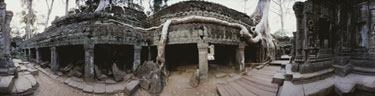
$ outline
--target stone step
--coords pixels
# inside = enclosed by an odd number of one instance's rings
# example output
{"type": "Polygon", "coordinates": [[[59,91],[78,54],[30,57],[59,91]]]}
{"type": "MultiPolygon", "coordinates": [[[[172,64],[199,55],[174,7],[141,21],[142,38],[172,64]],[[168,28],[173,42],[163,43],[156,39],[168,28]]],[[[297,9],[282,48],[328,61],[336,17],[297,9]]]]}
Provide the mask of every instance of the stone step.
{"type": "Polygon", "coordinates": [[[11,92],[11,89],[14,85],[14,80],[15,82],[14,77],[15,76],[1,76],[0,79],[0,93],[7,93],[11,92]]]}
{"type": "Polygon", "coordinates": [[[321,79],[320,77],[326,74],[333,73],[334,71],[334,69],[333,68],[329,68],[329,69],[322,70],[317,72],[312,73],[300,74],[299,72],[293,73],[293,77],[292,81],[294,82],[298,81],[296,82],[301,81],[309,81],[316,80],[313,78],[321,79]]]}
{"type": "Polygon", "coordinates": [[[293,77],[292,66],[292,64],[287,64],[285,68],[286,72],[285,70],[285,78],[286,80],[291,81],[293,77]]]}
{"type": "Polygon", "coordinates": [[[298,85],[294,85],[291,81],[284,81],[283,85],[281,89],[282,89],[280,93],[280,96],[305,96],[304,93],[303,87],[302,84],[298,85]]]}
{"type": "Polygon", "coordinates": [[[282,85],[283,81],[284,83],[285,77],[285,73],[276,73],[274,76],[273,74],[272,83],[276,83],[280,85],[282,85]]]}

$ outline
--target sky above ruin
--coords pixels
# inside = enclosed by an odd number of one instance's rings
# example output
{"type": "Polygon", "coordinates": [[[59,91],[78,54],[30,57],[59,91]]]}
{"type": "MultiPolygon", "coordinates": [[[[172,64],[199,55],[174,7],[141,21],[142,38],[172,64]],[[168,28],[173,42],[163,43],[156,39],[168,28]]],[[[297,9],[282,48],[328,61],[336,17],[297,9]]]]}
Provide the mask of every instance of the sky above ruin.
{"type": "MultiPolygon", "coordinates": [[[[13,11],[14,14],[13,19],[11,23],[12,31],[17,30],[21,32],[21,35],[24,35],[25,29],[24,30],[25,24],[21,24],[21,14],[22,10],[26,10],[26,6],[22,6],[21,0],[4,0],[7,4],[7,10],[13,11]]],[[[257,4],[258,0],[247,0],[247,3],[243,2],[246,0],[204,0],[206,1],[218,3],[230,8],[234,9],[240,12],[243,12],[249,15],[254,11],[257,4]]],[[[37,14],[37,22],[44,23],[46,20],[47,13],[48,11],[47,7],[46,0],[33,0],[33,8],[37,11],[36,16],[37,14]]],[[[47,26],[50,26],[55,17],[58,16],[60,17],[65,15],[65,1],[67,0],[55,0],[54,3],[48,24],[50,24],[47,26]]],[[[272,11],[274,11],[278,10],[278,8],[275,3],[271,3],[271,9],[269,18],[269,22],[271,30],[271,34],[281,29],[280,21],[280,17],[272,11]]],[[[286,5],[290,7],[288,13],[285,18],[285,30],[289,31],[290,32],[294,32],[296,29],[296,21],[295,17],[294,12],[292,9],[293,3],[286,5]]],[[[145,12],[150,10],[148,0],[144,0],[143,3],[144,8],[145,6],[145,12]]],[[[78,7],[75,5],[75,0],[69,0],[69,9],[78,7]]],[[[169,0],[167,5],[171,5],[182,1],[187,1],[185,0],[169,0]]],[[[36,32],[40,33],[44,31],[44,25],[37,25],[38,31],[36,32]]],[[[288,35],[289,37],[293,34],[289,33],[288,35]]],[[[306,1],[304,0],[295,0],[298,1],[306,1]]],[[[50,2],[53,0],[47,0],[50,2]]]]}

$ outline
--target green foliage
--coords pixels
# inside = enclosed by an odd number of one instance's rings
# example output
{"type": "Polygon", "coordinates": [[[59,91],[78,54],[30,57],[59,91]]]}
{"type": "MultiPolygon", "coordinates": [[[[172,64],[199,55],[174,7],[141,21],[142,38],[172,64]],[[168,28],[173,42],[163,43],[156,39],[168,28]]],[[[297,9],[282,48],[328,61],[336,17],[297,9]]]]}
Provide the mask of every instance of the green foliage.
{"type": "Polygon", "coordinates": [[[286,36],[291,32],[286,31],[288,30],[282,29],[280,29],[274,33],[273,34],[273,35],[278,36],[286,36]]]}

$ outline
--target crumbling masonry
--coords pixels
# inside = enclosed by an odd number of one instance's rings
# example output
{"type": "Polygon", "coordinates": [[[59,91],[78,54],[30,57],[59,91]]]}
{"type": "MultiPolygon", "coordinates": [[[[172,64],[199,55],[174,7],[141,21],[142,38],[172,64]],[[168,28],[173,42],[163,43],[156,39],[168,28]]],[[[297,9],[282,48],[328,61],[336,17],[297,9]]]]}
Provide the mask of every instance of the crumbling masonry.
{"type": "Polygon", "coordinates": [[[57,19],[44,32],[24,41],[22,47],[24,56],[39,63],[44,62],[50,62],[51,69],[56,72],[68,65],[73,64],[80,67],[86,81],[93,81],[95,78],[95,66],[103,68],[116,62],[122,71],[132,70],[133,73],[141,63],[147,60],[154,60],[162,70],[176,63],[179,56],[189,63],[199,64],[200,78],[204,79],[208,77],[208,61],[207,57],[209,45],[215,45],[215,50],[220,49],[226,51],[215,51],[215,55],[217,54],[216,62],[231,63],[235,65],[238,71],[244,71],[245,63],[254,62],[266,62],[273,58],[275,47],[273,40],[268,30],[268,14],[269,0],[260,0],[256,12],[250,17],[245,14],[241,13],[218,4],[201,1],[187,1],[178,3],[167,7],[157,12],[151,16],[147,17],[139,7],[130,7],[123,7],[113,6],[94,12],[87,7],[75,10],[72,14],[57,19]],[[228,54],[220,52],[229,52],[231,56],[236,58],[219,59],[228,54]]]}

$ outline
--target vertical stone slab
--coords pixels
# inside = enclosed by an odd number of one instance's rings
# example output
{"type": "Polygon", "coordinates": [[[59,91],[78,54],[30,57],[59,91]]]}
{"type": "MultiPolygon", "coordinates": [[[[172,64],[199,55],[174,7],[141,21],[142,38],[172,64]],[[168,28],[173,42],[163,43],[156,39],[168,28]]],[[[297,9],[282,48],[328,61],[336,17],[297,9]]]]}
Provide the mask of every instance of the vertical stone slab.
{"type": "Polygon", "coordinates": [[[85,55],[85,59],[84,74],[84,80],[86,81],[90,81],[88,82],[94,81],[94,44],[86,44],[84,45],[85,55]]]}
{"type": "Polygon", "coordinates": [[[245,57],[244,52],[245,54],[244,50],[245,52],[245,46],[247,45],[243,44],[239,44],[237,49],[236,50],[236,71],[240,72],[244,72],[245,70],[245,57]]]}
{"type": "Polygon", "coordinates": [[[11,29],[10,27],[10,23],[12,19],[13,15],[13,12],[9,11],[6,11],[6,15],[4,25],[2,28],[3,36],[4,43],[3,41],[4,46],[2,47],[4,47],[3,54],[5,54],[7,56],[11,55],[10,54],[10,41],[11,43],[10,34],[11,29]]]}
{"type": "Polygon", "coordinates": [[[208,77],[208,61],[207,57],[208,53],[208,43],[202,42],[198,42],[197,44],[199,56],[199,70],[200,74],[199,72],[200,79],[207,79],[208,77]]]}
{"type": "Polygon", "coordinates": [[[304,15],[303,12],[304,8],[304,4],[300,2],[297,2],[293,7],[294,10],[296,15],[297,23],[296,41],[296,54],[295,61],[297,62],[301,62],[302,64],[303,60],[303,54],[302,56],[303,50],[303,42],[304,34],[303,36],[304,30],[304,25],[303,27],[304,23],[303,21],[304,19],[303,20],[304,15]]]}
{"type": "Polygon", "coordinates": [[[50,65],[51,63],[50,67],[51,65],[51,69],[53,72],[57,72],[58,68],[57,55],[56,47],[51,47],[50,51],[51,49],[51,62],[50,65]]]}
{"type": "Polygon", "coordinates": [[[26,49],[28,50],[28,56],[27,57],[28,61],[31,61],[32,58],[31,55],[32,57],[31,52],[31,48],[26,49]]]}
{"type": "Polygon", "coordinates": [[[134,57],[133,68],[133,72],[135,72],[138,67],[141,63],[141,52],[142,46],[138,44],[137,44],[135,45],[134,46],[134,57]]]}
{"type": "Polygon", "coordinates": [[[39,64],[40,62],[40,61],[39,48],[34,49],[37,51],[35,51],[36,53],[36,63],[39,64]]]}

